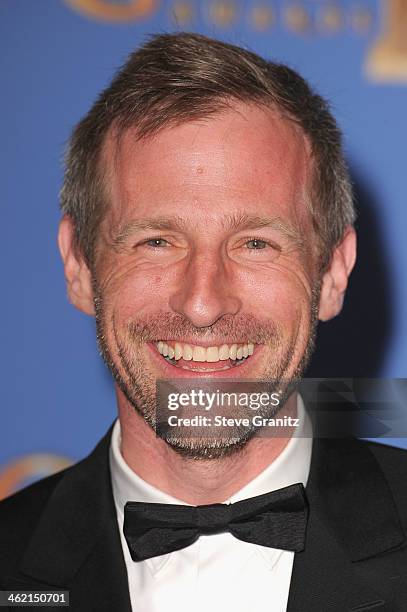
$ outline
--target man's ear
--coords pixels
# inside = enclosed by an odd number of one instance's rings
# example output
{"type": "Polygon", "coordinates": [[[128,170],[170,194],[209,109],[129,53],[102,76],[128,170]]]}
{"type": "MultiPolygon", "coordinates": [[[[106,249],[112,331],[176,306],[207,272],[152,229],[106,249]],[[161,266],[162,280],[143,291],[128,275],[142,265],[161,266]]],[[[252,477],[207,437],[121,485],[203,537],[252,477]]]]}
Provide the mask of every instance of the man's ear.
{"type": "Polygon", "coordinates": [[[70,216],[65,215],[60,222],[58,234],[58,245],[64,266],[65,276],[67,284],[67,292],[70,302],[80,310],[89,315],[95,315],[94,306],[91,273],[82,255],[79,251],[75,244],[74,225],[70,216]]]}
{"type": "Polygon", "coordinates": [[[337,315],[341,311],[348,282],[348,278],[353,268],[356,257],[356,232],[352,226],[348,226],[341,241],[336,247],[334,251],[328,268],[325,272],[322,279],[319,309],[319,320],[324,321],[328,321],[337,315]]]}

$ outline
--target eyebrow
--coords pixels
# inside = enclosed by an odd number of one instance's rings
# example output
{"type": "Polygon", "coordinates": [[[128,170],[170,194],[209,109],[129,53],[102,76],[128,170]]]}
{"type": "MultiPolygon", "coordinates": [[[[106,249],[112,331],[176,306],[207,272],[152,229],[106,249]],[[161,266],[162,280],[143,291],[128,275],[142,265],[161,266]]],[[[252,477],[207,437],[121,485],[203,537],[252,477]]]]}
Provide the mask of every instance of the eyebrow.
{"type": "MultiPolygon", "coordinates": [[[[300,229],[280,217],[264,217],[243,213],[241,214],[231,214],[224,217],[221,221],[222,229],[227,232],[236,231],[252,230],[266,228],[273,229],[279,232],[298,248],[302,248],[304,243],[300,229]]],[[[113,242],[114,246],[118,247],[126,242],[129,237],[138,232],[147,230],[156,231],[187,231],[189,224],[184,218],[175,215],[170,217],[155,217],[136,219],[126,223],[118,228],[114,231],[113,242]]]]}
{"type": "Polygon", "coordinates": [[[145,218],[133,220],[121,226],[115,231],[113,231],[113,245],[117,247],[126,243],[127,239],[134,234],[141,231],[150,230],[154,231],[159,230],[168,230],[185,231],[187,225],[181,217],[176,216],[172,217],[167,217],[145,218]]]}
{"type": "Polygon", "coordinates": [[[224,226],[225,229],[231,231],[235,230],[236,231],[267,228],[278,231],[291,241],[299,246],[303,244],[302,233],[299,228],[290,222],[279,217],[264,217],[253,215],[249,215],[245,214],[227,216],[225,219],[226,224],[224,226]]]}

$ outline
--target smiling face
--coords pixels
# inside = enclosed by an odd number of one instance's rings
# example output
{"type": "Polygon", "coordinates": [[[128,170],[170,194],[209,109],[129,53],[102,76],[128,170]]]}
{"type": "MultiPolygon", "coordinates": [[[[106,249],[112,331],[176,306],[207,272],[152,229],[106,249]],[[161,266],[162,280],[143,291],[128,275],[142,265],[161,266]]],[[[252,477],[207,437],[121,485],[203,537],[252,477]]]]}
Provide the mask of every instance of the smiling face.
{"type": "Polygon", "coordinates": [[[154,425],[156,380],[168,378],[239,378],[254,379],[291,378],[301,373],[311,348],[318,314],[320,281],[317,264],[316,241],[311,225],[307,196],[311,169],[310,149],[306,138],[295,124],[268,110],[241,105],[206,119],[166,129],[142,141],[137,141],[133,132],[128,130],[117,145],[112,137],[106,144],[103,161],[109,172],[109,209],[101,225],[92,287],[87,269],[69,250],[69,227],[61,225],[60,240],[72,301],[85,311],[92,313],[92,288],[95,296],[99,341],[106,360],[127,400],[139,411],[150,425],[154,425]]]}

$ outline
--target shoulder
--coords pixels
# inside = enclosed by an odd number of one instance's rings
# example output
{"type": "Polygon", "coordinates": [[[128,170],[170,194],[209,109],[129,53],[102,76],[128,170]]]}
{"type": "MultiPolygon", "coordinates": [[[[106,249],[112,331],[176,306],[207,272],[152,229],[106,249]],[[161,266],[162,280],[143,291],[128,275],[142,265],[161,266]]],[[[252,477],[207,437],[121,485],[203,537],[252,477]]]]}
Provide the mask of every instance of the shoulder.
{"type": "Polygon", "coordinates": [[[351,445],[346,445],[343,449],[351,455],[351,461],[343,455],[350,477],[354,473],[359,472],[359,485],[366,491],[366,495],[376,495],[377,500],[383,505],[394,505],[407,534],[407,450],[405,449],[369,440],[353,439],[351,445]],[[386,496],[386,491],[391,494],[386,496]],[[378,479],[380,473],[382,478],[378,479]]]}
{"type": "Polygon", "coordinates": [[[42,479],[30,485],[0,501],[0,533],[4,528],[5,522],[12,520],[27,519],[27,514],[32,515],[41,510],[58,483],[67,470],[63,470],[55,474],[42,479]]]}
{"type": "Polygon", "coordinates": [[[43,479],[29,486],[0,502],[0,576],[9,574],[17,568],[34,534],[43,533],[44,537],[55,538],[61,531],[63,525],[67,533],[77,521],[90,515],[92,522],[99,508],[107,505],[110,498],[106,492],[110,485],[110,475],[108,453],[112,426],[89,455],[75,464],[53,475],[43,479]]]}
{"type": "Polygon", "coordinates": [[[359,440],[360,444],[365,445],[371,452],[384,471],[398,475],[403,475],[407,473],[407,449],[380,443],[379,442],[364,440],[359,440]]]}
{"type": "Polygon", "coordinates": [[[8,568],[17,563],[38,523],[44,509],[58,484],[65,474],[70,471],[71,467],[43,479],[0,501],[0,548],[2,552],[0,556],[0,570],[2,570],[2,562],[7,563],[8,568]]]}
{"type": "Polygon", "coordinates": [[[360,441],[360,443],[366,445],[374,456],[384,474],[385,477],[396,500],[402,502],[407,510],[407,449],[392,446],[380,443],[368,441],[360,441]]]}
{"type": "Polygon", "coordinates": [[[407,449],[398,447],[372,440],[356,438],[349,438],[343,439],[339,438],[335,441],[329,440],[328,443],[333,445],[340,450],[342,456],[346,455],[351,458],[351,462],[358,463],[358,466],[351,463],[347,466],[357,467],[363,468],[363,463],[372,462],[381,470],[386,479],[390,481],[399,482],[404,488],[407,481],[400,482],[400,480],[407,476],[407,449]]]}

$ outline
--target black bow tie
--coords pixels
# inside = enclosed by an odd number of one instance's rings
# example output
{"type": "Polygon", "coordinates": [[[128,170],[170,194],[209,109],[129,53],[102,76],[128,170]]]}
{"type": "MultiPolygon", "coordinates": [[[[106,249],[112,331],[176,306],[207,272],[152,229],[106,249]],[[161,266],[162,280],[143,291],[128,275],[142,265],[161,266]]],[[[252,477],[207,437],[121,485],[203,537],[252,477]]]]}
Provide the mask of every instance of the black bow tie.
{"type": "Polygon", "coordinates": [[[179,550],[192,544],[202,535],[210,535],[228,532],[240,540],[268,547],[299,552],[304,549],[305,535],[308,513],[308,505],[303,485],[299,483],[272,492],[230,504],[215,504],[196,506],[190,506],[154,503],[127,502],[124,509],[124,533],[133,561],[140,561],[179,550]]]}

